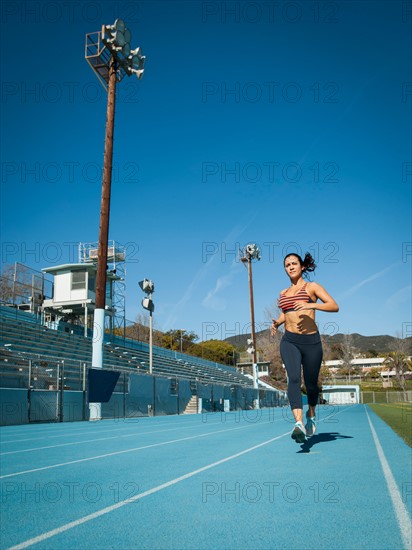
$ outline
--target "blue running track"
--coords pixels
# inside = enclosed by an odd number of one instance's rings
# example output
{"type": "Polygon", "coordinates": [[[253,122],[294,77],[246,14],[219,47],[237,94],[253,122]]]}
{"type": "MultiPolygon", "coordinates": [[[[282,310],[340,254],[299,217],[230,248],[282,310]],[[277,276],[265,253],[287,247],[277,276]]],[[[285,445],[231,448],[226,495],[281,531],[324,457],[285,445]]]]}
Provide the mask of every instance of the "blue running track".
{"type": "Polygon", "coordinates": [[[1,548],[82,549],[288,549],[411,549],[412,469],[412,450],[364,404],[338,407],[320,406],[318,432],[301,446],[289,438],[293,425],[288,408],[256,411],[144,418],[116,421],[10,426],[1,428],[1,548]]]}

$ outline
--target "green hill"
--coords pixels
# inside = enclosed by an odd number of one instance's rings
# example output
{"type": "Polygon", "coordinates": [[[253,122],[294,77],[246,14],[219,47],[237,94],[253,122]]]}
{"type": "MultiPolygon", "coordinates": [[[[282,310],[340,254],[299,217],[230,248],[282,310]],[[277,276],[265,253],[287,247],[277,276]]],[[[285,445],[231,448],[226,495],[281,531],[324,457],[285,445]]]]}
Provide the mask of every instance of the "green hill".
{"type": "MultiPolygon", "coordinates": [[[[363,353],[374,352],[378,355],[394,351],[397,338],[389,335],[365,336],[356,333],[351,334],[352,345],[356,352],[363,353]]],[[[250,334],[243,334],[230,337],[224,340],[238,349],[243,351],[247,346],[247,339],[251,337],[250,334]]],[[[333,336],[327,335],[322,336],[325,342],[331,346],[333,345],[342,344],[345,334],[339,333],[333,336]]],[[[270,329],[266,329],[255,334],[257,338],[268,337],[270,333],[270,329]]],[[[412,356],[412,337],[406,338],[408,354],[412,356]]]]}

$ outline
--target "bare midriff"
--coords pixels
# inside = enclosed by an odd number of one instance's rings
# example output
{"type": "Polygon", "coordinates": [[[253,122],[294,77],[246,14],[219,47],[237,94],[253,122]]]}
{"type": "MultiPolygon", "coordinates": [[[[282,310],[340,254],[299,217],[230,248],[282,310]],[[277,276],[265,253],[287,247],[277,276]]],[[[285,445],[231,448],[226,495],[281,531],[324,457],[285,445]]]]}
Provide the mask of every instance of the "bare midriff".
{"type": "Polygon", "coordinates": [[[306,310],[304,311],[290,311],[285,314],[285,322],[284,326],[287,331],[300,334],[312,334],[317,332],[318,330],[317,326],[315,322],[315,310],[306,310]]]}

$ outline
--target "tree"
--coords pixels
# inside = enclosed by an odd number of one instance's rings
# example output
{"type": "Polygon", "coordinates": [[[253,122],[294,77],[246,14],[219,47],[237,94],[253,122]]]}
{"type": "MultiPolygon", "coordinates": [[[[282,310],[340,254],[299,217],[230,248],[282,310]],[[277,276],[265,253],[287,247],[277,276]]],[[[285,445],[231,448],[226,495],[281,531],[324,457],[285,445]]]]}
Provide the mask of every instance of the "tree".
{"type": "Polygon", "coordinates": [[[323,387],[322,386],[325,381],[330,381],[333,379],[334,375],[330,368],[326,366],[323,361],[323,363],[320,370],[318,382],[319,387],[323,387]]]}
{"type": "MultiPolygon", "coordinates": [[[[258,351],[261,352],[264,361],[270,361],[269,372],[270,382],[280,389],[285,390],[287,387],[287,379],[286,372],[281,359],[279,347],[281,338],[283,334],[280,330],[273,337],[271,333],[271,328],[269,328],[257,337],[256,346],[258,351]]],[[[272,324],[272,319],[277,319],[281,310],[276,306],[267,306],[264,310],[264,321],[261,325],[270,327],[272,324]]]]}
{"type": "Polygon", "coordinates": [[[0,301],[16,304],[26,304],[33,301],[32,306],[32,310],[36,310],[43,300],[44,284],[44,274],[36,270],[17,262],[13,265],[9,264],[4,265],[0,278],[0,301]]]}
{"type": "Polygon", "coordinates": [[[338,343],[331,345],[328,350],[327,360],[337,360],[342,358],[342,345],[338,343]]]}
{"type": "Polygon", "coordinates": [[[360,372],[360,367],[354,367],[352,362],[354,358],[354,349],[352,343],[352,336],[349,334],[345,334],[341,346],[341,357],[342,365],[340,370],[340,374],[348,375],[350,381],[351,374],[355,374],[360,372]]]}
{"type": "Polygon", "coordinates": [[[163,334],[162,341],[162,347],[170,349],[177,351],[181,351],[185,353],[188,349],[198,338],[198,337],[195,333],[180,329],[173,329],[163,334]]]}
{"type": "Polygon", "coordinates": [[[275,336],[271,335],[270,328],[268,330],[262,333],[257,337],[256,346],[259,353],[264,361],[269,361],[269,375],[272,383],[281,389],[285,389],[287,385],[286,372],[283,366],[279,349],[282,333],[278,332],[275,336]]]}
{"type": "MultiPolygon", "coordinates": [[[[136,317],[134,324],[126,327],[126,337],[143,342],[149,342],[149,335],[150,331],[149,322],[149,314],[139,313],[136,317]]],[[[153,320],[153,344],[157,346],[161,346],[163,334],[159,330],[155,329],[155,320],[153,320]]],[[[118,333],[123,335],[122,331],[118,333]]]]}
{"type": "Polygon", "coordinates": [[[365,378],[368,379],[374,379],[372,380],[380,379],[381,377],[381,371],[377,367],[373,367],[366,373],[365,378]]]}
{"type": "Polygon", "coordinates": [[[7,264],[4,268],[1,274],[0,279],[0,301],[8,303],[12,303],[13,293],[14,266],[7,264]]]}
{"type": "Polygon", "coordinates": [[[218,340],[208,340],[199,344],[193,343],[187,348],[187,353],[205,359],[224,364],[233,364],[233,359],[236,348],[227,342],[218,340]]]}
{"type": "Polygon", "coordinates": [[[404,352],[398,351],[393,351],[386,354],[385,359],[383,364],[387,366],[388,370],[395,370],[395,377],[402,391],[405,391],[405,373],[412,371],[412,362],[404,352]]]}

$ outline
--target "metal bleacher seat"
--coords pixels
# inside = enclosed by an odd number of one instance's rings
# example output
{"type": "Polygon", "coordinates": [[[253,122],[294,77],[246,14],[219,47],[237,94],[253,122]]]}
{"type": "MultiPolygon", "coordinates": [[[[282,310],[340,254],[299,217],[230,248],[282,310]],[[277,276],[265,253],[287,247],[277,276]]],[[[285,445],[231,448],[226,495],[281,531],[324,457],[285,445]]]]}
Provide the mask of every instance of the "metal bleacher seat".
{"type": "MultiPolygon", "coordinates": [[[[77,380],[80,366],[85,363],[91,366],[92,356],[92,340],[78,334],[48,328],[39,323],[39,318],[26,312],[8,311],[13,308],[0,307],[0,318],[1,322],[0,339],[0,347],[6,347],[16,352],[24,353],[34,358],[38,356],[45,356],[65,361],[65,372],[69,378],[73,370],[73,377],[77,380]]],[[[183,378],[205,382],[229,385],[236,384],[249,387],[253,384],[249,378],[241,374],[234,368],[212,363],[196,357],[182,355],[178,358],[165,355],[167,350],[159,349],[158,354],[155,349],[153,355],[153,374],[161,376],[183,378]]],[[[149,372],[149,353],[128,345],[123,345],[112,342],[105,342],[104,367],[111,368],[134,369],[145,373],[149,372]]]]}

